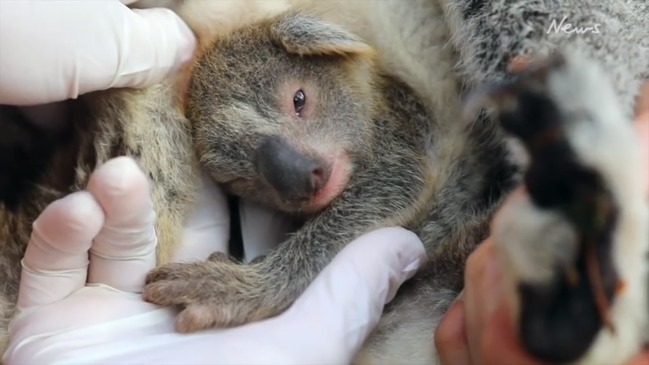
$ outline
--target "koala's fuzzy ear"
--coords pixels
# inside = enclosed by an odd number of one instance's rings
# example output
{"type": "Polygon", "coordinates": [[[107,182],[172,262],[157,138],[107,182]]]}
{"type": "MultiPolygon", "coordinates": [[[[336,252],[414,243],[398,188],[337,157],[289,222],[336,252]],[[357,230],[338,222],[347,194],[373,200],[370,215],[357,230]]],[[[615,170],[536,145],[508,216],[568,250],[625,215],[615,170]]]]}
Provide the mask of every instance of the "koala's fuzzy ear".
{"type": "Polygon", "coordinates": [[[293,13],[287,16],[284,16],[272,25],[270,31],[272,39],[280,44],[287,52],[304,56],[329,55],[349,56],[358,55],[365,55],[370,56],[374,55],[374,49],[360,38],[340,26],[316,18],[311,16],[298,13],[293,13]]]}

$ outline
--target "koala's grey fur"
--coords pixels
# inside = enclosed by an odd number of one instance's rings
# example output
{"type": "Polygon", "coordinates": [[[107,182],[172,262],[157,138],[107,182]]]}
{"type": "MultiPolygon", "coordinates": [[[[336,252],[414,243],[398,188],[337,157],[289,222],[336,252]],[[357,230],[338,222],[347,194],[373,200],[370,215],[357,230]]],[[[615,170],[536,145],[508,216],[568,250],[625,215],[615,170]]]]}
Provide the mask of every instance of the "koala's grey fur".
{"type": "MultiPolygon", "coordinates": [[[[297,61],[294,56],[268,47],[270,23],[262,23],[222,38],[217,30],[187,18],[202,39],[185,112],[174,94],[163,84],[139,91],[115,90],[86,95],[79,104],[77,131],[57,148],[44,175],[16,208],[0,210],[3,242],[2,272],[5,324],[11,316],[20,272],[19,262],[30,233],[31,223],[45,205],[68,192],[84,187],[90,172],[99,164],[116,155],[133,155],[151,178],[160,244],[160,263],[166,262],[191,203],[195,180],[200,164],[232,191],[288,211],[294,210],[255,192],[261,185],[246,159],[261,134],[282,134],[281,119],[263,92],[272,89],[272,81],[290,74],[309,75],[341,111],[329,110],[333,124],[287,137],[321,136],[336,147],[352,149],[354,169],[349,185],[324,211],[306,216],[308,222],[284,243],[258,263],[237,265],[226,260],[164,266],[152,273],[145,294],[147,299],[167,304],[208,304],[201,322],[189,310],[178,319],[180,329],[191,330],[213,325],[233,325],[273,316],[284,310],[343,246],[362,233],[387,225],[403,225],[418,233],[426,247],[431,263],[406,284],[386,309],[383,319],[357,358],[357,363],[430,363],[436,360],[432,337],[438,320],[461,288],[466,255],[488,234],[491,215],[519,177],[502,132],[484,113],[469,122],[463,118],[461,97],[481,84],[509,79],[506,66],[513,56],[526,53],[541,57],[556,49],[570,49],[569,70],[581,70],[594,80],[594,85],[615,96],[593,104],[587,100],[566,101],[555,85],[546,92],[563,110],[582,109],[604,117],[601,135],[607,135],[611,115],[619,115],[622,130],[631,119],[633,100],[642,79],[649,76],[649,38],[646,33],[647,5],[642,1],[429,0],[335,1],[288,0],[275,2],[281,11],[294,6],[338,24],[361,37],[356,39],[339,29],[341,37],[333,40],[350,42],[343,54],[324,61],[297,61]],[[601,23],[600,34],[546,33],[555,18],[559,23],[564,16],[575,25],[601,23]],[[593,60],[605,67],[605,76],[586,67],[593,60]],[[176,302],[180,286],[190,297],[190,302],[176,302]],[[377,58],[365,52],[364,41],[377,50],[377,58]],[[163,280],[169,275],[179,276],[182,286],[163,280]],[[348,122],[358,128],[348,133],[339,130],[348,122]],[[228,180],[248,179],[228,186],[228,180]],[[210,49],[215,38],[221,48],[210,49]],[[350,99],[340,101],[345,89],[350,99]],[[311,68],[323,72],[317,78],[311,68]]],[[[623,272],[632,285],[631,299],[621,300],[614,318],[625,336],[608,338],[605,329],[594,344],[571,360],[599,364],[619,363],[639,348],[642,329],[629,328],[629,318],[639,325],[646,323],[647,312],[643,306],[634,316],[620,312],[631,304],[645,303],[644,277],[627,277],[644,274],[645,261],[623,272]],[[612,344],[624,345],[620,351],[611,351],[612,344]]],[[[628,252],[614,252],[619,266],[647,252],[641,231],[646,220],[634,223],[627,223],[630,242],[642,242],[628,252]]],[[[572,138],[580,156],[609,178],[610,186],[625,186],[609,172],[616,170],[602,158],[592,158],[578,137],[572,138]]],[[[643,217],[645,207],[631,204],[638,196],[632,188],[614,190],[623,206],[643,217]]],[[[175,9],[182,15],[202,6],[200,1],[185,0],[175,9]]],[[[570,91],[597,96],[590,85],[575,83],[570,91]]],[[[512,264],[512,278],[524,283],[526,276],[512,264]]],[[[521,262],[529,250],[510,256],[512,262],[521,262]]],[[[269,17],[269,13],[250,16],[250,21],[269,17]]],[[[503,235],[520,243],[520,237],[511,232],[503,235]]],[[[634,159],[633,150],[619,156],[634,159]]],[[[327,30],[314,21],[314,31],[327,30]]],[[[615,144],[625,141],[623,132],[615,144]]]]}

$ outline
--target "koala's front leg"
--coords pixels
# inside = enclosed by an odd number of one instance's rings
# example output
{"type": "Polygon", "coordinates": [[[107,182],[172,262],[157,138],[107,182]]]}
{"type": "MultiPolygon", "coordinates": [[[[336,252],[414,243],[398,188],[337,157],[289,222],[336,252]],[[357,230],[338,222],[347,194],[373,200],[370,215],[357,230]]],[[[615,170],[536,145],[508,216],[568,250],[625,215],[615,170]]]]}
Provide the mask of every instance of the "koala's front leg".
{"type": "Polygon", "coordinates": [[[575,53],[564,52],[532,66],[512,83],[491,89],[488,96],[504,129],[523,143],[529,158],[523,192],[512,197],[494,221],[493,234],[501,249],[511,290],[519,335],[525,348],[538,358],[552,362],[592,364],[622,364],[639,351],[647,339],[649,320],[648,295],[649,207],[642,179],[643,167],[639,143],[616,100],[613,86],[599,65],[575,53]]]}
{"type": "Polygon", "coordinates": [[[225,254],[213,254],[206,262],[184,263],[174,263],[157,268],[148,275],[144,292],[144,300],[163,305],[174,305],[184,307],[177,319],[176,326],[180,332],[189,332],[206,328],[234,326],[274,316],[286,310],[316,276],[344,246],[360,234],[370,230],[372,223],[389,220],[385,218],[369,223],[368,216],[344,214],[346,204],[337,204],[302,228],[262,260],[245,264],[232,261],[225,254]]]}
{"type": "MultiPolygon", "coordinates": [[[[176,328],[183,333],[213,327],[234,326],[278,315],[290,306],[318,274],[344,246],[362,234],[379,227],[404,224],[403,220],[422,188],[421,180],[395,186],[394,181],[380,181],[397,175],[383,175],[378,170],[391,171],[389,167],[384,166],[366,174],[367,178],[360,177],[354,182],[324,211],[308,222],[288,239],[267,255],[263,260],[245,264],[230,261],[225,255],[215,254],[206,262],[168,264],[149,273],[143,295],[145,300],[162,305],[175,305],[185,309],[177,317],[176,328]],[[373,186],[391,186],[400,191],[378,197],[373,186]]],[[[414,163],[405,159],[396,158],[392,163],[395,168],[402,168],[414,163]]],[[[413,166],[410,171],[417,172],[417,166],[413,166]]]]}

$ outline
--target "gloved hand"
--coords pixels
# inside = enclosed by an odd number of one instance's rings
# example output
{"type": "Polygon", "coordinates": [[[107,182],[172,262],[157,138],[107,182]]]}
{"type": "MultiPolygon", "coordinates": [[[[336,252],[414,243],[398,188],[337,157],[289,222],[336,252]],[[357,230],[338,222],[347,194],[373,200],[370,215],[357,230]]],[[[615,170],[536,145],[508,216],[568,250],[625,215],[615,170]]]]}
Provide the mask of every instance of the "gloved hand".
{"type": "Polygon", "coordinates": [[[191,58],[195,45],[194,35],[179,17],[169,9],[130,10],[126,5],[136,0],[81,1],[77,0],[23,0],[19,1],[0,1],[0,104],[21,105],[32,105],[49,103],[74,98],[83,93],[117,87],[143,87],[162,80],[191,58]]]}
{"type": "MultiPolygon", "coordinates": [[[[175,310],[146,303],[140,297],[144,276],[154,265],[155,234],[153,228],[154,215],[145,177],[130,158],[112,159],[94,173],[86,191],[74,193],[50,205],[35,222],[34,231],[25,256],[18,305],[19,313],[10,326],[12,339],[4,357],[5,364],[47,364],[136,363],[174,364],[205,363],[234,364],[273,363],[280,364],[301,363],[340,364],[348,362],[379,319],[384,304],[393,297],[399,285],[413,274],[426,257],[421,243],[414,234],[399,228],[380,229],[355,240],[339,254],[289,310],[277,317],[233,329],[213,330],[186,335],[174,332],[175,310]]],[[[227,239],[227,214],[219,191],[206,189],[204,193],[214,205],[211,233],[205,232],[192,236],[198,241],[213,234],[212,241],[222,245],[227,239]]],[[[187,251],[180,250],[179,256],[187,257],[187,251]]],[[[202,224],[189,224],[195,228],[202,224]]]]}

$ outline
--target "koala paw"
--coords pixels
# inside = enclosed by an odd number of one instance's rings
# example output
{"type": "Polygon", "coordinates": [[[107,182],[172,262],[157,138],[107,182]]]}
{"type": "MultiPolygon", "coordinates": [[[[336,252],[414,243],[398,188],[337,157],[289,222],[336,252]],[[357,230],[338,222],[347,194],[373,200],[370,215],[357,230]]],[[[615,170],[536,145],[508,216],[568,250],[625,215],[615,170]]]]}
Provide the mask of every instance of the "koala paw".
{"type": "Polygon", "coordinates": [[[598,65],[578,54],[558,53],[528,67],[513,82],[488,89],[486,96],[504,130],[520,143],[527,155],[523,188],[511,196],[494,220],[492,234],[500,247],[506,275],[511,285],[511,299],[520,338],[524,347],[538,358],[551,362],[593,364],[622,364],[638,352],[647,339],[649,319],[648,295],[649,209],[642,178],[641,152],[629,119],[620,108],[612,85],[598,65]]]}
{"type": "Polygon", "coordinates": [[[274,314],[273,309],[267,302],[262,305],[264,283],[266,282],[261,274],[259,265],[239,264],[232,261],[223,254],[211,255],[209,261],[190,263],[171,263],[156,268],[147,275],[143,295],[144,300],[155,304],[181,307],[181,311],[176,318],[176,330],[184,333],[217,327],[231,327],[266,318],[274,314]]]}

